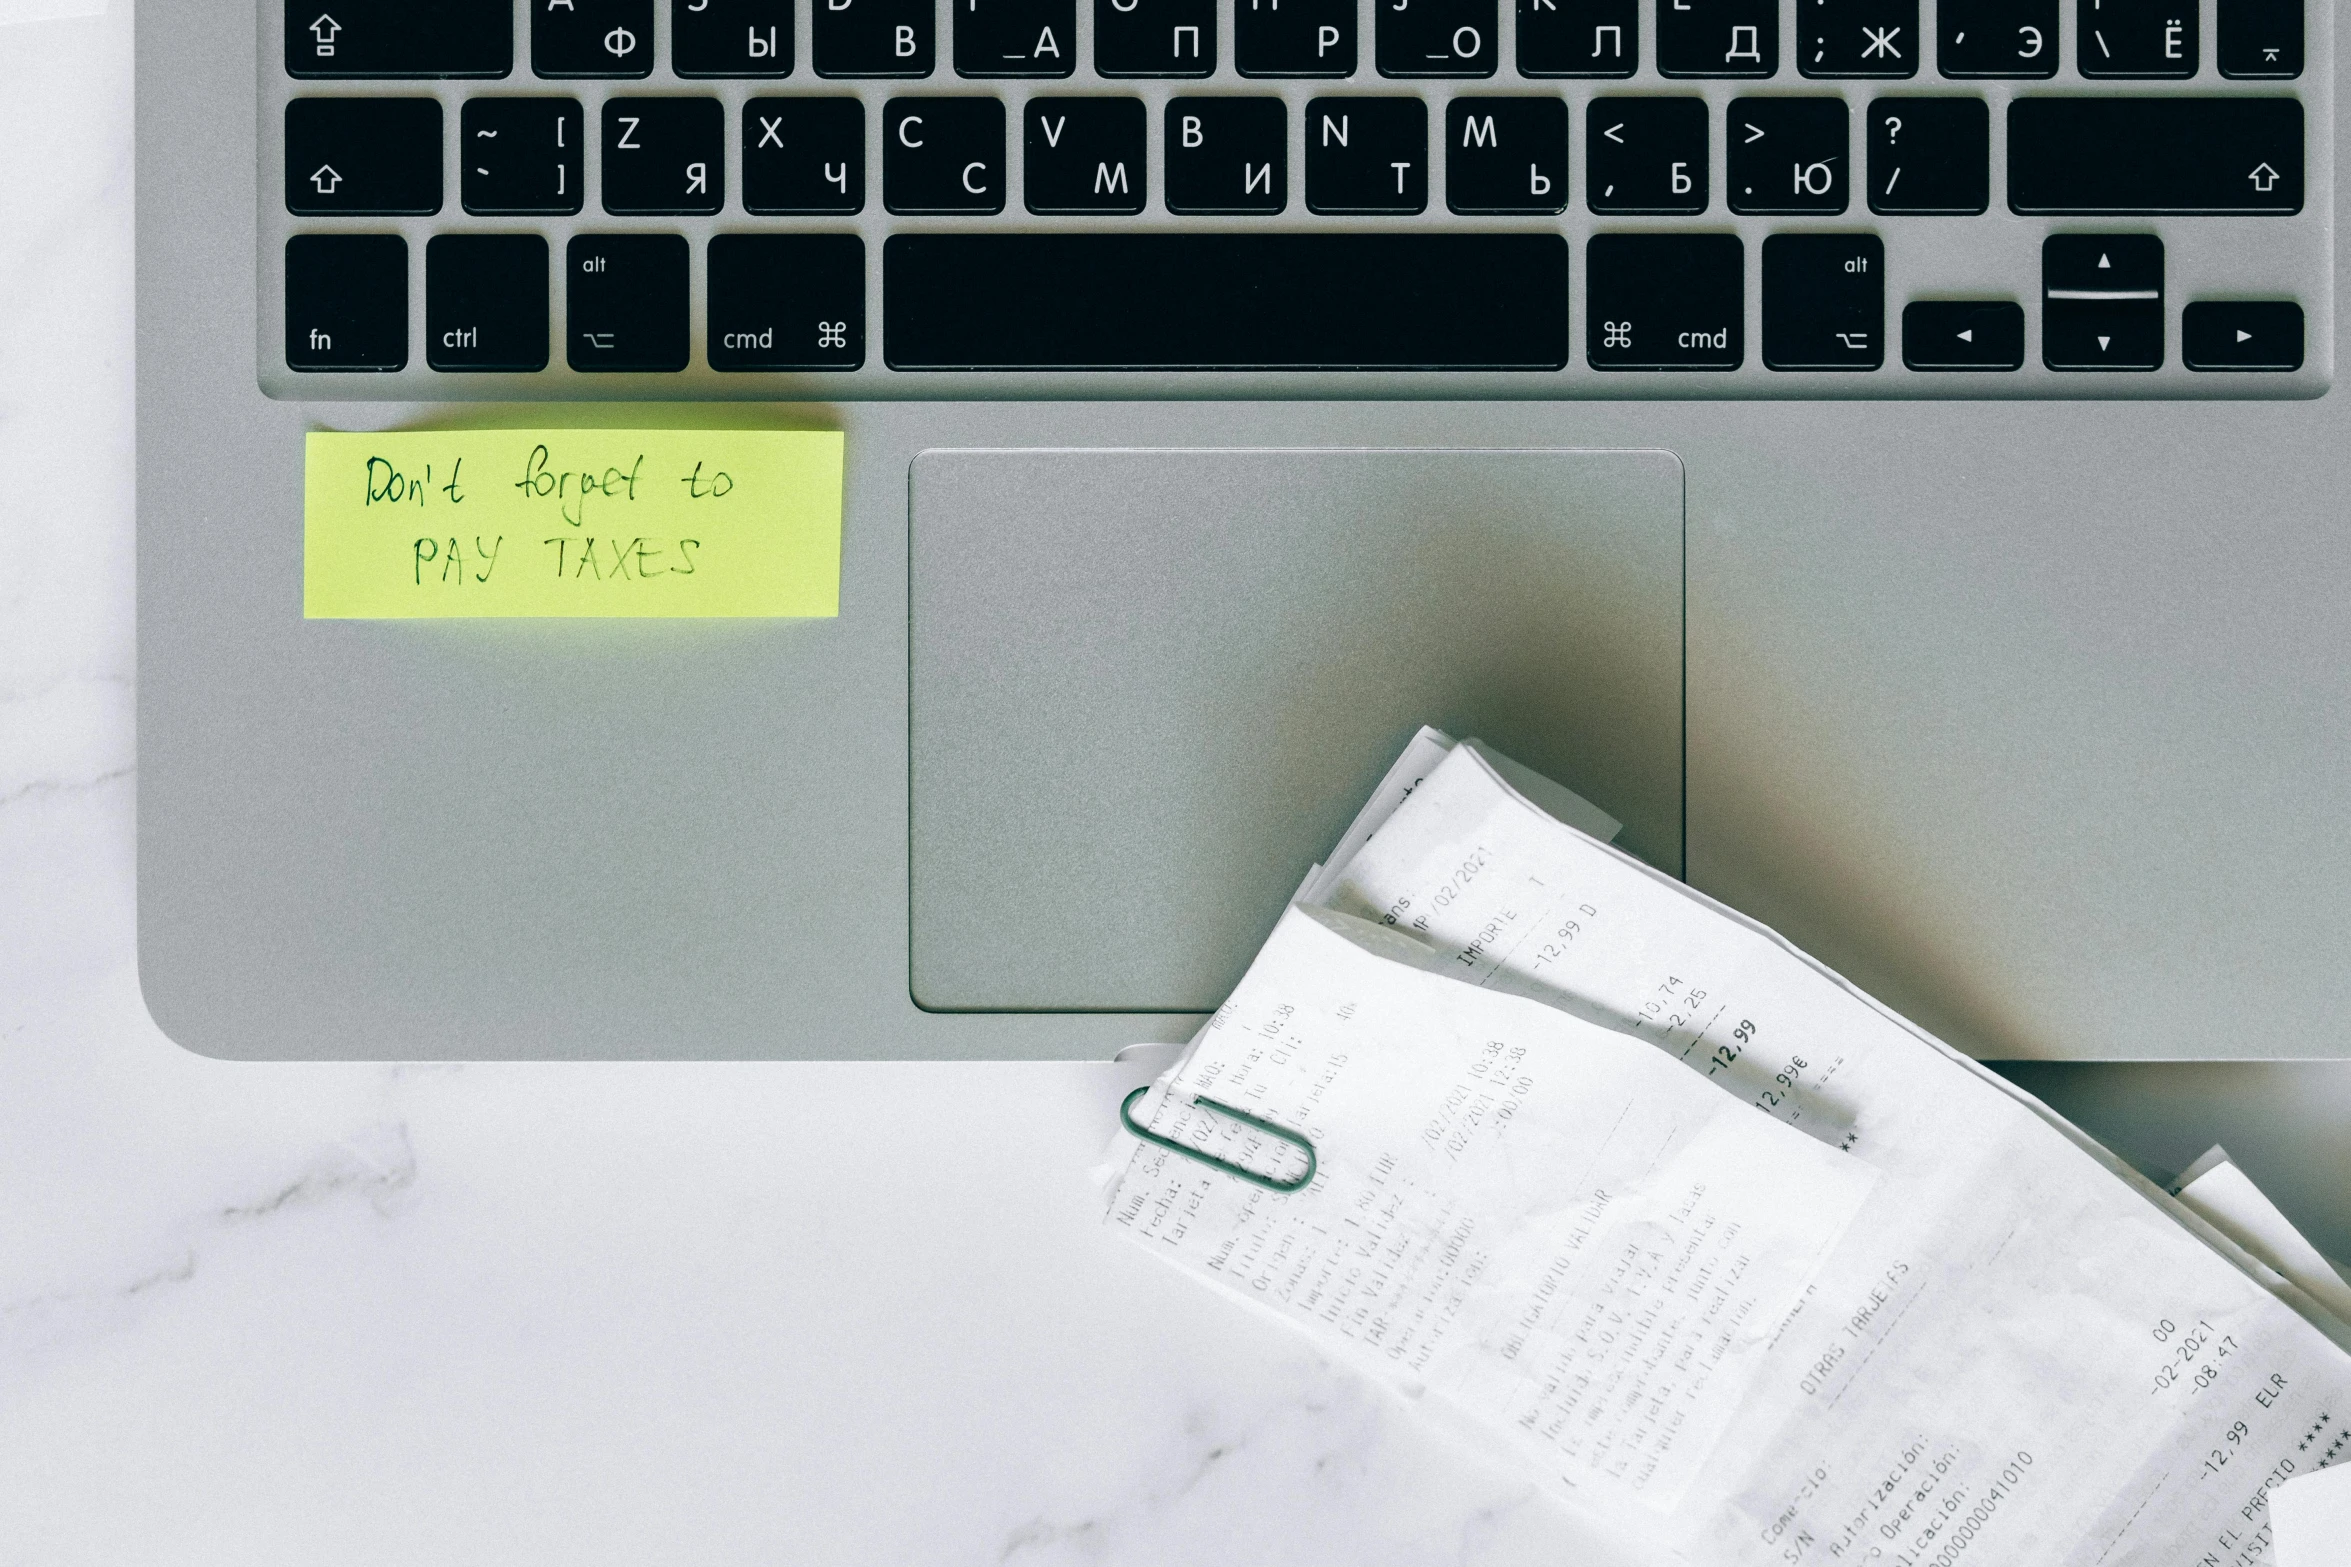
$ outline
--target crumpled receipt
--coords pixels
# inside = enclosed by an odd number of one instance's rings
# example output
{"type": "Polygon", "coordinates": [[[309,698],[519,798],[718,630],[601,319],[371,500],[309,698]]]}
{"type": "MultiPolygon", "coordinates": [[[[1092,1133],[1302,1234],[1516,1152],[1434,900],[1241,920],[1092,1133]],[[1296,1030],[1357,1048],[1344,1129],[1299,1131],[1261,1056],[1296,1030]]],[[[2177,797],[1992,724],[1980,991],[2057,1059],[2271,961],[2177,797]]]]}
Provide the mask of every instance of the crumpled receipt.
{"type": "Polygon", "coordinates": [[[1305,1328],[1334,1353],[1514,1450],[1555,1489],[1671,1508],[1729,1426],[1782,1323],[1876,1178],[1867,1164],[1754,1112],[1639,1041],[1518,998],[1464,986],[1420,966],[1427,949],[1361,920],[1294,907],[1193,1047],[1133,1112],[1147,1131],[1279,1182],[1304,1173],[1297,1147],[1250,1124],[1267,1121],[1308,1141],[1318,1161],[1311,1186],[1286,1194],[1228,1175],[1168,1147],[1139,1142],[1109,1196],[1110,1221],[1180,1266],[1305,1328]]]}

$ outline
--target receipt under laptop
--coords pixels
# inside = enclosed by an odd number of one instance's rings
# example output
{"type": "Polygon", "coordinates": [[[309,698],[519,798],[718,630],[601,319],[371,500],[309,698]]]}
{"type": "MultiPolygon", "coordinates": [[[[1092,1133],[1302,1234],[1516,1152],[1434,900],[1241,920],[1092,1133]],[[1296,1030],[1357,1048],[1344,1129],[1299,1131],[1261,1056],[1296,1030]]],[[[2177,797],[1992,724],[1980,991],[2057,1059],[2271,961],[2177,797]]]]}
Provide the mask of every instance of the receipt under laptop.
{"type": "Polygon", "coordinates": [[[1412,933],[1446,973],[1613,1023],[1758,1110],[1849,1149],[1883,1176],[1811,1285],[1678,1515],[1682,1545],[1706,1561],[2033,1567],[2248,1567],[2267,1546],[2266,1491],[2318,1462],[2310,1441],[2351,1421],[2351,1358],[2280,1297],[2310,1303],[2281,1280],[2275,1294],[2188,1226],[2173,1200],[2096,1155],[2049,1112],[1893,1015],[1762,928],[1536,810],[1466,746],[1449,755],[1316,890],[1332,906],[1412,933]]]}
{"type": "Polygon", "coordinates": [[[1162,1146],[1139,1145],[1110,1194],[1110,1220],[1181,1266],[1310,1330],[1335,1355],[1447,1411],[1480,1436],[1511,1448],[1558,1490],[1669,1507],[1691,1484],[1747,1394],[1776,1332],[1877,1178],[1866,1165],[1759,1115],[1633,1039],[1518,998],[1474,989],[1423,968],[1429,949],[1365,922],[1293,906],[1224,1007],[1134,1114],[1149,1131],[1274,1181],[1303,1175],[1304,1154],[1253,1123],[1271,1122],[1310,1141],[1319,1163],[1310,1187],[1271,1191],[1162,1146]]]}

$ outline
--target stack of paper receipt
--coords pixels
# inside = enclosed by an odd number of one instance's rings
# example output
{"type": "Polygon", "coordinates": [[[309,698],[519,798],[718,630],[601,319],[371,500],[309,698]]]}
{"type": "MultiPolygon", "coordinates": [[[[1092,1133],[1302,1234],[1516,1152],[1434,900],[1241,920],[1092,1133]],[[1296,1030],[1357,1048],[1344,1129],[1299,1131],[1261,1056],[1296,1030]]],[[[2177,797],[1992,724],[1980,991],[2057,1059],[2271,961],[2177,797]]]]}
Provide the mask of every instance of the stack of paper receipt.
{"type": "Polygon", "coordinates": [[[1280,1317],[1561,1498],[1625,1562],[1886,1564],[1896,1567],[2242,1567],[2268,1559],[2267,1491],[2351,1452],[2351,1330],[2320,1297],[2343,1284],[2280,1220],[2265,1233],[2224,1177],[2175,1201],[2029,1097],[1880,1006],[1769,932],[1607,845],[1614,824],[1571,795],[1476,747],[1424,730],[1286,914],[1231,998],[1130,1113],[1153,1140],[1122,1136],[1108,1190],[1108,1221],[1184,1269],[1280,1317]]]}

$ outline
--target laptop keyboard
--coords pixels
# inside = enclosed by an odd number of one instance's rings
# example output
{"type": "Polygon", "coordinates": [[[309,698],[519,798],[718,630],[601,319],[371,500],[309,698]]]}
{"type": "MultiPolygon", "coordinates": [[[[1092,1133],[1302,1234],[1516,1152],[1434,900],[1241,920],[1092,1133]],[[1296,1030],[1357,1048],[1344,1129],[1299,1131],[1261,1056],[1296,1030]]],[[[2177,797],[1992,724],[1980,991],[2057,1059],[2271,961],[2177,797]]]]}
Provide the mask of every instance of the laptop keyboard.
{"type": "Polygon", "coordinates": [[[2331,372],[2329,7],[2286,0],[1357,0],[261,0],[260,381],[273,396],[389,399],[1088,395],[1405,396],[2310,396],[2331,372]]]}

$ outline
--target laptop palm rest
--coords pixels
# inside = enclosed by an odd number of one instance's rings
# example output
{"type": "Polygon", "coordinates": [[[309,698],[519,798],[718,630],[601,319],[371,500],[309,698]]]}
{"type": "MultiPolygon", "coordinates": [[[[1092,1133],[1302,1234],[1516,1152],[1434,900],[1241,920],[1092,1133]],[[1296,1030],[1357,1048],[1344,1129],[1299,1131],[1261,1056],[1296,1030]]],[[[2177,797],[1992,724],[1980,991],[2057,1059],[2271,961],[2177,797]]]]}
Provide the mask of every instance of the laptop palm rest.
{"type": "Polygon", "coordinates": [[[1679,875],[1683,840],[1683,479],[1679,459],[1665,452],[1330,450],[937,450],[913,463],[910,543],[911,984],[915,1002],[933,1010],[1207,1011],[1220,1004],[1294,889],[1419,723],[1479,737],[1582,794],[1624,822],[1621,846],[1679,875]]]}

